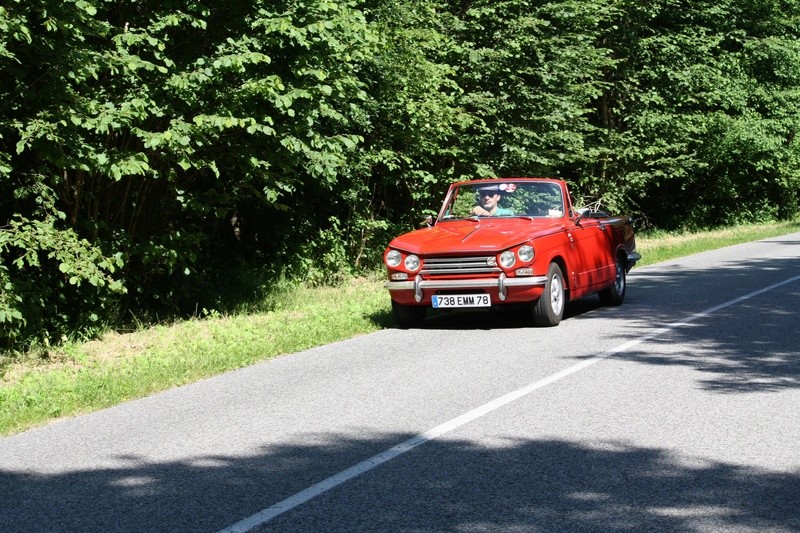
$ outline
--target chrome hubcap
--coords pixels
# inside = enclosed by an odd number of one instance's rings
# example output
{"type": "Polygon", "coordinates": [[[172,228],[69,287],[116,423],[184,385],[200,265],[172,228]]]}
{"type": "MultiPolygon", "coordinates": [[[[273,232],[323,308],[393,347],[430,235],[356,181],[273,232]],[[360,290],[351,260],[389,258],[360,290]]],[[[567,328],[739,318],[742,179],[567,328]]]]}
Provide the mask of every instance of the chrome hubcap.
{"type": "Polygon", "coordinates": [[[556,315],[560,315],[564,302],[564,294],[562,282],[560,276],[554,276],[551,281],[550,294],[552,312],[556,315]]]}

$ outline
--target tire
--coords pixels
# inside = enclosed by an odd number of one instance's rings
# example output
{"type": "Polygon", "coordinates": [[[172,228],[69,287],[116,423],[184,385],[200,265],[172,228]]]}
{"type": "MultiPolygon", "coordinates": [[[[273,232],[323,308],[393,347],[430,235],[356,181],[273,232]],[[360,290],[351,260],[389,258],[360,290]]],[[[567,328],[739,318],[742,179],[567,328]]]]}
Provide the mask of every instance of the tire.
{"type": "Polygon", "coordinates": [[[392,300],[392,309],[395,320],[401,329],[405,329],[417,327],[421,325],[424,320],[426,313],[426,306],[420,306],[400,304],[392,300]]]}
{"type": "Polygon", "coordinates": [[[598,293],[602,304],[606,306],[617,306],[621,305],[624,299],[626,290],[626,266],[622,260],[621,256],[617,256],[615,268],[616,274],[614,284],[598,293]]]}
{"type": "Polygon", "coordinates": [[[542,296],[539,299],[533,306],[533,318],[536,325],[542,327],[548,327],[557,326],[560,322],[563,316],[567,298],[563,275],[560,267],[555,263],[551,263],[548,270],[547,279],[542,296]]]}

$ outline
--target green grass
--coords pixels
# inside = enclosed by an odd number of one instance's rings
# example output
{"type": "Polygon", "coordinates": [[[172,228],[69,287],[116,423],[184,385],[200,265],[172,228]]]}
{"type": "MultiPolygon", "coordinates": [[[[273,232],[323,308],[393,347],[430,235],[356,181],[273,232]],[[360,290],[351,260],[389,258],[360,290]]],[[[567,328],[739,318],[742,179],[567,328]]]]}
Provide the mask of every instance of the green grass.
{"type": "Polygon", "coordinates": [[[719,248],[763,239],[800,231],[800,220],[791,222],[769,223],[737,226],[728,228],[698,232],[670,233],[659,232],[637,235],[637,249],[643,256],[636,266],[644,266],[719,248]]]}
{"type": "Polygon", "coordinates": [[[108,334],[99,340],[81,344],[68,344],[50,352],[45,359],[30,357],[23,360],[5,360],[0,378],[0,435],[17,432],[56,418],[89,412],[195,381],[279,355],[298,351],[375,331],[392,324],[388,298],[378,279],[358,279],[338,288],[300,288],[274,296],[268,313],[191,320],[125,334],[108,334]]]}
{"type": "MultiPolygon", "coordinates": [[[[263,307],[271,311],[230,316],[212,316],[124,334],[108,334],[98,340],[86,343],[70,343],[49,351],[44,358],[34,353],[22,358],[0,354],[0,436],[24,430],[60,417],[72,416],[96,410],[195,381],[283,354],[295,352],[382,329],[392,324],[389,300],[380,278],[376,278],[353,280],[337,288],[315,288],[297,287],[275,293],[263,307]]],[[[670,234],[643,234],[637,237],[637,247],[644,257],[637,267],[729,245],[800,231],[800,222],[746,226],[698,233],[670,234]]]]}

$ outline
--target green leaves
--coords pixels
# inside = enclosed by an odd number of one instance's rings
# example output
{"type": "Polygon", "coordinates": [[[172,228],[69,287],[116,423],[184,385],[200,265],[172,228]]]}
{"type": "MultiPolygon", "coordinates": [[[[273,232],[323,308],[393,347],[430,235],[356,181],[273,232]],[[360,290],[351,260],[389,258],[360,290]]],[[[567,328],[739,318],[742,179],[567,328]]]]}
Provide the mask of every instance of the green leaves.
{"type": "Polygon", "coordinates": [[[124,288],[110,276],[123,265],[122,254],[118,253],[107,257],[97,248],[84,239],[79,238],[71,229],[60,230],[55,227],[56,221],[51,218],[43,220],[29,220],[22,217],[18,217],[10,221],[9,225],[0,231],[0,257],[18,269],[41,268],[51,260],[61,273],[67,275],[69,284],[79,286],[84,282],[96,287],[114,286],[117,292],[124,292],[124,288]]]}
{"type": "Polygon", "coordinates": [[[625,197],[620,198],[620,206],[639,204],[639,209],[663,227],[687,226],[698,227],[774,217],[787,198],[797,195],[788,189],[757,184],[787,183],[785,158],[796,149],[789,132],[800,126],[796,109],[800,75],[783,76],[783,72],[797,72],[791,57],[798,47],[798,24],[775,24],[787,18],[797,21],[800,5],[789,1],[781,9],[768,1],[755,10],[749,2],[729,0],[720,2],[674,3],[622,3],[618,28],[608,35],[621,61],[613,72],[614,85],[604,98],[609,105],[605,123],[628,136],[630,140],[614,151],[626,157],[613,159],[604,171],[611,173],[619,187],[630,187],[625,197]],[[673,205],[683,205],[683,210],[671,209],[673,205]]]}
{"type": "Polygon", "coordinates": [[[460,54],[459,84],[465,91],[461,101],[479,120],[471,134],[476,149],[474,167],[489,166],[495,175],[554,175],[564,166],[579,164],[587,158],[586,148],[594,132],[594,127],[589,120],[593,103],[602,93],[604,86],[604,71],[614,64],[607,49],[595,45],[600,36],[599,27],[610,19],[610,8],[605,1],[582,2],[560,1],[534,3],[512,0],[500,2],[472,2],[461,15],[463,22],[458,28],[458,41],[464,44],[460,54]]]}
{"type": "Polygon", "coordinates": [[[10,0],[0,10],[0,226],[5,243],[0,264],[0,311],[7,336],[39,331],[88,331],[114,316],[189,313],[198,307],[219,308],[219,280],[232,278],[231,272],[266,271],[270,274],[323,281],[350,270],[378,264],[386,241],[435,209],[449,181],[495,175],[548,175],[568,178],[578,194],[601,200],[607,210],[639,213],[658,226],[703,226],[796,214],[800,187],[800,4],[795,0],[651,0],[470,0],[302,0],[183,3],[83,0],[10,0]]]}
{"type": "Polygon", "coordinates": [[[57,220],[50,217],[40,220],[30,220],[17,215],[5,228],[0,229],[0,322],[0,346],[9,346],[19,339],[41,334],[46,337],[52,327],[56,334],[63,325],[58,323],[64,319],[71,320],[83,314],[96,316],[91,322],[96,322],[97,300],[112,294],[124,294],[126,290],[122,278],[113,275],[124,266],[123,255],[119,253],[108,256],[70,229],[59,229],[57,220]],[[60,307],[68,309],[66,316],[53,311],[60,307]],[[60,275],[55,279],[50,278],[56,270],[60,275]]]}

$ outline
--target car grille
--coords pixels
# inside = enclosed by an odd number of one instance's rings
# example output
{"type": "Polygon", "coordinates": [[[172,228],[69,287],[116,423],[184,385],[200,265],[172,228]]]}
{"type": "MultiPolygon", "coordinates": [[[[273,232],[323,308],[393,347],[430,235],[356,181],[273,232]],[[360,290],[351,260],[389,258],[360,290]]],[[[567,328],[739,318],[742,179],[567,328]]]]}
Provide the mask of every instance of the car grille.
{"type": "Polygon", "coordinates": [[[472,257],[429,257],[423,259],[423,268],[420,273],[425,277],[446,276],[464,274],[493,274],[501,272],[500,268],[496,266],[496,261],[495,256],[476,256],[472,257]]]}

